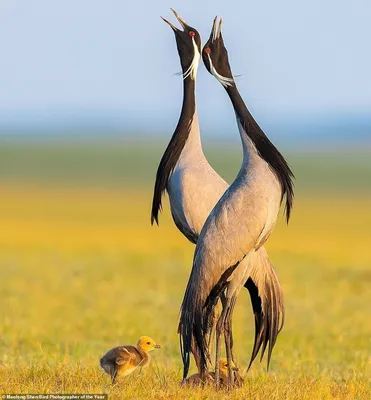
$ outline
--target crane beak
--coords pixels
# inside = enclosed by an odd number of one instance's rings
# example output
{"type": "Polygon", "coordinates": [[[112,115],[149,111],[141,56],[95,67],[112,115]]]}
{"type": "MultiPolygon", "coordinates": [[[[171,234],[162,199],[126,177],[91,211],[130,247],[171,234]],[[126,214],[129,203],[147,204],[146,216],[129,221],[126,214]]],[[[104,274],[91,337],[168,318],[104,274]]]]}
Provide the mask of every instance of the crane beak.
{"type": "Polygon", "coordinates": [[[174,14],[177,19],[184,29],[185,28],[189,26],[186,23],[179,15],[175,10],[171,8],[171,10],[174,14]]]}
{"type": "MultiPolygon", "coordinates": [[[[189,27],[187,24],[179,15],[175,10],[171,8],[171,10],[174,14],[178,21],[184,29],[188,28],[189,27]]],[[[161,17],[176,33],[180,31],[178,28],[169,21],[163,17],[161,17]]]]}
{"type": "Polygon", "coordinates": [[[161,15],[161,18],[175,31],[173,32],[177,32],[180,30],[176,27],[169,21],[163,17],[161,15]]]}
{"type": "Polygon", "coordinates": [[[212,42],[213,42],[218,39],[221,38],[221,33],[222,23],[223,21],[221,17],[218,24],[217,22],[217,18],[219,17],[216,16],[213,21],[213,24],[209,40],[212,42]]]}
{"type": "Polygon", "coordinates": [[[157,344],[153,347],[157,349],[161,348],[161,345],[157,344]]]}

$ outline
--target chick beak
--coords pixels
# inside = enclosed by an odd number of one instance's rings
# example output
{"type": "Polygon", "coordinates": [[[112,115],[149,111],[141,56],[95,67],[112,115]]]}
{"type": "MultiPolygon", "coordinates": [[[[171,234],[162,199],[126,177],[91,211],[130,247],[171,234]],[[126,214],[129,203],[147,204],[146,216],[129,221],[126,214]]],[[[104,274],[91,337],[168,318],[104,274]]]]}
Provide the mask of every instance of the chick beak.
{"type": "Polygon", "coordinates": [[[232,371],[238,372],[239,370],[239,368],[235,366],[236,367],[232,367],[232,371]]]}
{"type": "Polygon", "coordinates": [[[153,346],[155,347],[153,348],[157,348],[157,349],[161,348],[161,345],[157,344],[153,346]]]}

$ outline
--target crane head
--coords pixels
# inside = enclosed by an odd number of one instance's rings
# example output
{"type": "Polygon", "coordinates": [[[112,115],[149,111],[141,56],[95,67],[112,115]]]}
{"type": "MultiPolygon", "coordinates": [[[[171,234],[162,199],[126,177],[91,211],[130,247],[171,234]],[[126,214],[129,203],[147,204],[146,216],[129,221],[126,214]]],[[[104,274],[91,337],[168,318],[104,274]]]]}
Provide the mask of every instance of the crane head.
{"type": "Polygon", "coordinates": [[[178,52],[179,53],[182,69],[183,78],[185,79],[189,77],[194,80],[195,80],[198,67],[201,55],[201,39],[199,34],[197,30],[187,24],[179,15],[175,10],[171,9],[175,16],[179,22],[183,29],[184,30],[179,29],[166,19],[162,17],[162,18],[173,30],[175,34],[178,52]]]}
{"type": "Polygon", "coordinates": [[[207,70],[226,88],[235,84],[229,63],[227,50],[225,47],[221,31],[222,23],[221,17],[218,24],[215,16],[210,36],[203,49],[202,54],[203,61],[207,70]]]}

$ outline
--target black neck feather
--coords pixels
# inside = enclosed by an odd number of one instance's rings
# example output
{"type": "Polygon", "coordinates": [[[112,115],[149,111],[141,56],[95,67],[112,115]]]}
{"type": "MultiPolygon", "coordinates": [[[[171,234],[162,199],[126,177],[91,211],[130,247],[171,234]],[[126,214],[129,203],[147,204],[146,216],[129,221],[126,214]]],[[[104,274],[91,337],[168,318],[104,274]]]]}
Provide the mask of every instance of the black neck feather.
{"type": "Polygon", "coordinates": [[[167,187],[168,182],[172,172],[179,158],[187,140],[190,132],[192,120],[195,113],[195,81],[189,77],[184,80],[183,99],[183,103],[180,117],[176,129],[162,157],[157,171],[152,205],[151,218],[151,223],[153,224],[155,220],[158,225],[159,213],[162,209],[162,197],[167,187]]]}
{"type": "Polygon", "coordinates": [[[290,215],[292,209],[294,197],[293,184],[293,180],[294,176],[288,164],[282,155],[265,134],[248,110],[244,102],[235,85],[231,87],[225,88],[232,102],[234,109],[242,127],[255,146],[262,159],[264,159],[270,166],[275,173],[281,185],[282,191],[282,197],[281,202],[286,196],[285,211],[287,222],[289,221],[290,215]]]}

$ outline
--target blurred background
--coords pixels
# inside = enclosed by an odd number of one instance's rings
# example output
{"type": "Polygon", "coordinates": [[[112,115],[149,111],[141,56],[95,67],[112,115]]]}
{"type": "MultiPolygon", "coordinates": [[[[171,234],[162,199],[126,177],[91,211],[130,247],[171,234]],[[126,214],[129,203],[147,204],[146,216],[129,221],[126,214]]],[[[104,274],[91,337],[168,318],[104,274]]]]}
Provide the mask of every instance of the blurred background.
{"type": "MultiPolygon", "coordinates": [[[[156,139],[161,136],[167,138],[173,129],[178,117],[182,90],[181,79],[174,75],[180,68],[173,32],[161,19],[160,15],[174,19],[169,7],[175,8],[185,20],[199,30],[204,42],[208,39],[215,14],[224,17],[224,35],[234,73],[239,76],[238,85],[251,111],[275,141],[298,145],[304,142],[334,146],[334,141],[354,144],[368,138],[370,131],[371,81],[369,77],[371,57],[367,50],[371,27],[367,24],[371,5],[366,1],[347,2],[331,0],[324,2],[316,0],[299,4],[293,0],[257,2],[234,1],[230,4],[206,1],[171,2],[160,0],[155,4],[139,1],[129,5],[121,1],[70,0],[58,1],[37,0],[30,2],[19,0],[0,0],[0,44],[2,51],[1,69],[0,132],[12,135],[73,135],[94,133],[102,139],[115,132],[121,138],[143,135],[156,139]]],[[[221,88],[201,65],[197,87],[200,118],[205,137],[236,138],[231,107],[221,88]]]]}
{"type": "MultiPolygon", "coordinates": [[[[176,326],[178,311],[191,266],[193,248],[173,226],[166,201],[159,228],[150,226],[151,195],[157,166],[179,118],[182,95],[179,60],[172,30],[160,19],[160,14],[174,22],[172,7],[207,40],[215,14],[224,17],[224,39],[241,94],[258,123],[290,162],[296,177],[296,202],[291,223],[287,228],[282,217],[267,247],[285,292],[288,321],[276,347],[273,369],[287,376],[304,370],[340,381],[356,376],[361,381],[370,370],[371,325],[369,315],[371,272],[370,240],[371,212],[371,56],[369,50],[371,4],[365,0],[299,2],[292,0],[256,2],[246,1],[163,1],[150,2],[94,1],[0,0],[0,266],[0,361],[1,385],[20,393],[22,380],[34,381],[34,388],[42,388],[36,376],[14,374],[14,368],[47,362],[49,366],[86,361],[100,386],[95,364],[101,353],[116,344],[134,343],[144,333],[167,345],[157,359],[161,365],[180,367],[176,326]]],[[[197,103],[205,152],[213,167],[231,183],[241,163],[241,150],[232,107],[222,88],[200,63],[197,84],[197,103]]],[[[248,297],[243,292],[236,314],[236,344],[240,363],[248,363],[253,334],[253,325],[248,297]]],[[[251,375],[263,373],[262,365],[251,375]]]]}

